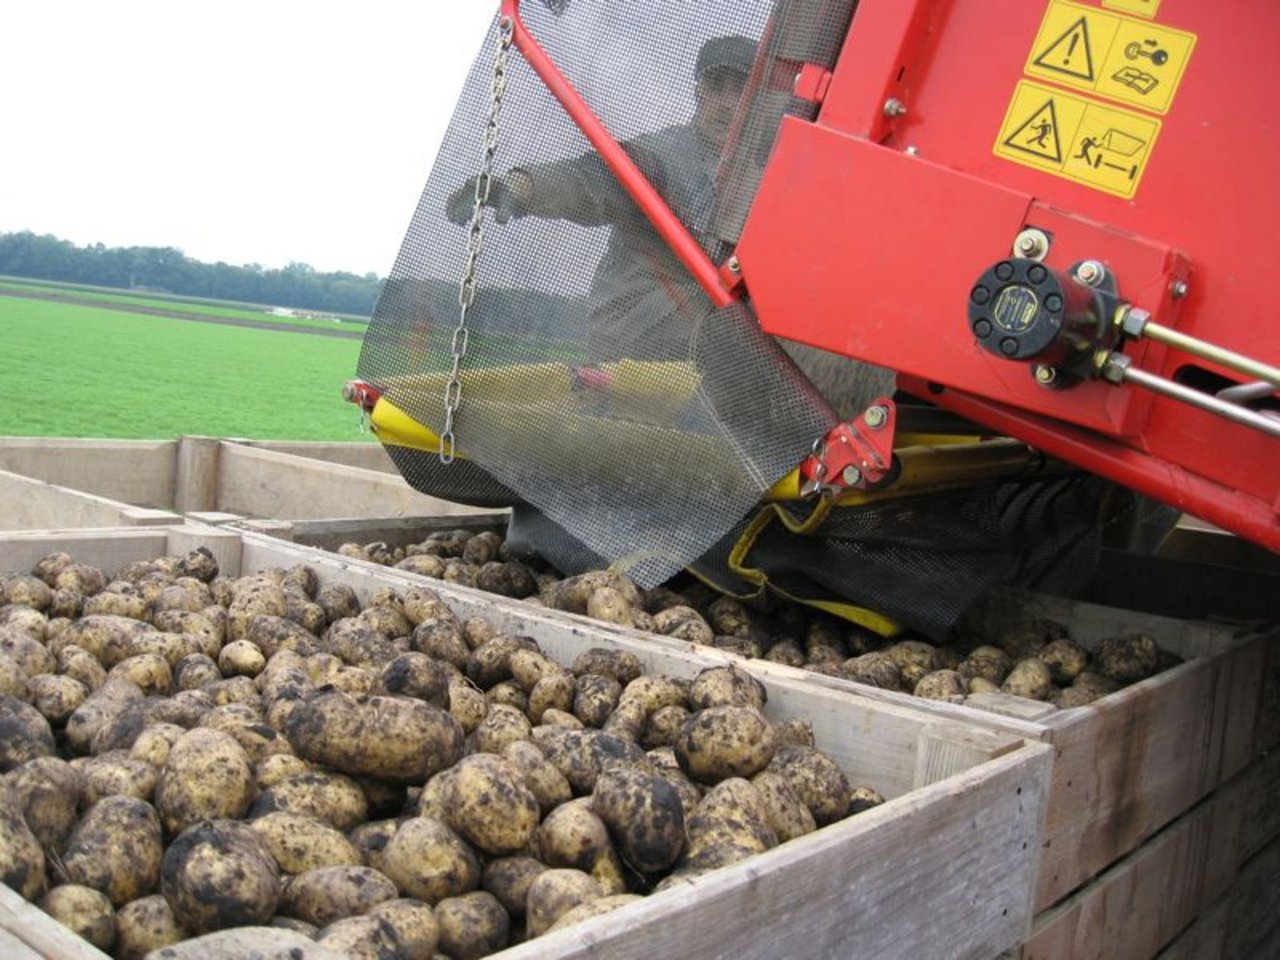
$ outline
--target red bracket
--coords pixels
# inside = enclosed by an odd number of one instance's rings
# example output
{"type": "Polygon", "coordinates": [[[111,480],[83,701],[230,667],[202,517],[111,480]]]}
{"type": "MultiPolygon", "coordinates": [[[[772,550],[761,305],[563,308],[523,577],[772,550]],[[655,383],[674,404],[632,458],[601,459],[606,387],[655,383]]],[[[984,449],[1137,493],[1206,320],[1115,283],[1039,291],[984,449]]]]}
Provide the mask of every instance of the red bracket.
{"type": "Polygon", "coordinates": [[[376,388],[362,380],[347,381],[342,390],[342,396],[344,400],[357,404],[367,413],[371,413],[381,396],[381,392],[376,388]]]}
{"type": "Polygon", "coordinates": [[[833,77],[832,72],[819,64],[805,63],[801,67],[799,72],[794,81],[793,94],[799,99],[816,104],[820,104],[824,101],[833,77]]]}
{"type": "Polygon", "coordinates": [[[802,462],[799,468],[803,482],[801,493],[807,495],[822,492],[837,492],[847,489],[864,489],[874,486],[886,478],[892,468],[893,446],[896,424],[896,406],[890,397],[879,397],[854,421],[839,424],[814,444],[814,453],[802,462]]]}

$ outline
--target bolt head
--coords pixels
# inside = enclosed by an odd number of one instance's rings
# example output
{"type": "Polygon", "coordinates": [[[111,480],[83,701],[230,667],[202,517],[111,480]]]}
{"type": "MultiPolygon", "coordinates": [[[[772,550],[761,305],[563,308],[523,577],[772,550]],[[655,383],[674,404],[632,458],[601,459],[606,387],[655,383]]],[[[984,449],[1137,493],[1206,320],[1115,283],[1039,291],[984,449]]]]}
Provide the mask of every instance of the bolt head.
{"type": "Polygon", "coordinates": [[[1076,279],[1089,286],[1095,286],[1101,282],[1105,276],[1105,268],[1096,261],[1085,261],[1077,267],[1075,275],[1076,279]]]}
{"type": "Polygon", "coordinates": [[[883,109],[885,116],[890,117],[898,117],[907,114],[907,108],[905,104],[895,97],[891,97],[885,103],[883,109]]]}
{"type": "Polygon", "coordinates": [[[1058,371],[1054,368],[1050,366],[1041,364],[1034,367],[1034,376],[1036,381],[1040,386],[1047,387],[1051,386],[1058,380],[1058,371]]]}
{"type": "Polygon", "coordinates": [[[882,406],[876,405],[867,409],[863,416],[865,424],[872,429],[879,429],[885,424],[888,418],[888,411],[882,406]]]}
{"type": "Polygon", "coordinates": [[[1175,299],[1180,299],[1185,297],[1189,291],[1189,286],[1185,280],[1179,279],[1172,282],[1170,286],[1170,295],[1175,299]]]}
{"type": "Polygon", "coordinates": [[[854,486],[861,482],[862,478],[861,470],[851,465],[844,468],[841,474],[841,478],[844,483],[849,486],[854,486]]]}
{"type": "Polygon", "coordinates": [[[728,260],[726,264],[731,273],[737,274],[741,272],[741,265],[737,256],[731,256],[728,260]]]}

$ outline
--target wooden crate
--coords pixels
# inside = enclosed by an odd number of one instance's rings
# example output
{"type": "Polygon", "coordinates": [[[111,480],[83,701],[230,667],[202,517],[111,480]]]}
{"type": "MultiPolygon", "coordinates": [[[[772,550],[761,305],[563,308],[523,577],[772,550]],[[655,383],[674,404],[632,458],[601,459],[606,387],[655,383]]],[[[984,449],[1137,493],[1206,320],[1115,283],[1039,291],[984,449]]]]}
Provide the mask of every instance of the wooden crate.
{"type": "MultiPolygon", "coordinates": [[[[885,703],[852,691],[821,689],[800,678],[761,674],[769,699],[766,712],[776,719],[799,717],[811,722],[818,744],[839,763],[853,782],[875,786],[889,802],[736,865],[711,873],[610,914],[501,953],[503,960],[593,957],[827,957],[912,955],[988,958],[1026,938],[1032,914],[1032,886],[1042,831],[1051,749],[1012,735],[929,714],[912,704],[885,703]]],[[[128,561],[209,546],[229,576],[302,562],[313,566],[323,582],[348,582],[365,601],[380,587],[422,584],[420,578],[257,535],[188,524],[175,528],[0,538],[0,570],[27,569],[43,555],[57,549],[110,570],[128,561]]],[[[594,646],[636,653],[647,671],[689,677],[706,667],[730,662],[722,653],[658,643],[453,585],[432,583],[460,616],[485,616],[501,630],[533,637],[549,655],[563,662],[594,646]]],[[[5,915],[10,935],[31,945],[54,921],[25,912],[21,918],[5,915]]],[[[48,956],[98,959],[100,953],[50,947],[48,956]]]]}
{"type": "MultiPolygon", "coordinates": [[[[913,706],[949,720],[975,724],[1053,745],[1054,759],[1046,831],[1034,899],[1036,913],[1046,911],[1130,852],[1243,769],[1258,752],[1280,745],[1280,629],[1242,631],[1230,625],[1187,621],[1130,610],[1013,591],[996,592],[986,612],[992,627],[1028,616],[1046,617],[1066,624],[1074,638],[1088,647],[1105,636],[1138,631],[1148,632],[1166,649],[1185,659],[1183,664],[1082,708],[1060,712],[1049,705],[996,694],[974,697],[961,706],[930,701],[756,660],[752,669],[833,690],[857,691],[881,702],[913,706]]],[[[318,546],[333,547],[336,539],[363,543],[396,535],[396,528],[342,521],[314,521],[307,538],[318,546]]],[[[570,614],[550,610],[550,616],[675,649],[690,649],[682,642],[605,625],[570,614]]],[[[410,520],[397,544],[424,537],[430,530],[455,526],[453,517],[410,520]]],[[[1147,591],[1159,591],[1160,581],[1148,582],[1147,591]]]]}

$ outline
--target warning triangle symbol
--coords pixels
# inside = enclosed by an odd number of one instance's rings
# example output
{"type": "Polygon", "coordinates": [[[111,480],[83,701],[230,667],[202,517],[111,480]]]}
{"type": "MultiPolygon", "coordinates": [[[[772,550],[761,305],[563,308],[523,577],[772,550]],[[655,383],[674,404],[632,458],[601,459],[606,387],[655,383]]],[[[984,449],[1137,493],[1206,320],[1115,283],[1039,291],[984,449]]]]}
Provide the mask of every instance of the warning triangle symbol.
{"type": "Polygon", "coordinates": [[[1054,100],[1050,98],[1010,134],[1002,143],[1007,147],[1024,152],[1039,158],[1061,163],[1062,158],[1054,100]]]}
{"type": "Polygon", "coordinates": [[[1089,31],[1087,18],[1082,15],[1060,36],[1035,58],[1034,64],[1047,70],[1054,71],[1091,82],[1095,80],[1089,31]]]}

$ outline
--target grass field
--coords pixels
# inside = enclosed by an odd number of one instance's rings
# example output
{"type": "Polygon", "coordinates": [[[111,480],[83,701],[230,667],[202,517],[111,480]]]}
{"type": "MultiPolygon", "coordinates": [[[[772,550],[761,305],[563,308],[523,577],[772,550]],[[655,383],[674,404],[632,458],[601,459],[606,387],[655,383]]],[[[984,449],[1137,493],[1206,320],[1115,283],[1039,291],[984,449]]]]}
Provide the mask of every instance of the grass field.
{"type": "Polygon", "coordinates": [[[334,440],[353,441],[372,438],[360,432],[357,409],[340,398],[341,385],[354,374],[361,341],[150,316],[74,304],[0,296],[0,381],[8,385],[8,401],[0,410],[0,435],[159,439],[191,434],[258,439],[334,440]]]}

